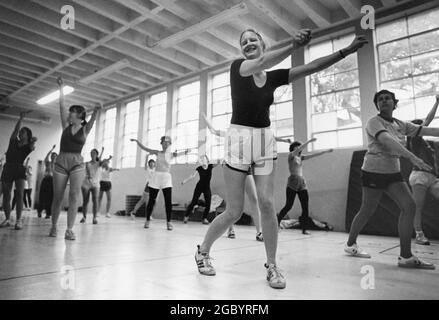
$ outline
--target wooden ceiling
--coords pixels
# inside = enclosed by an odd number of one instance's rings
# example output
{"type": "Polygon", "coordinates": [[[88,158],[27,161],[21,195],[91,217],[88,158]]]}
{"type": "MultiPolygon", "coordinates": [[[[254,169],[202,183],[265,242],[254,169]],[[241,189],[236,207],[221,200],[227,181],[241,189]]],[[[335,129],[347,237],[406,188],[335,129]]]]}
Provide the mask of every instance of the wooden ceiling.
{"type": "Polygon", "coordinates": [[[299,28],[323,29],[340,22],[359,17],[362,4],[371,4],[376,8],[391,7],[407,1],[387,0],[364,1],[358,0],[114,0],[0,0],[0,112],[4,112],[5,108],[18,107],[35,110],[49,115],[58,113],[57,102],[42,106],[36,105],[36,101],[43,96],[56,90],[56,77],[62,76],[67,84],[75,87],[75,92],[67,97],[67,104],[80,103],[90,107],[98,102],[106,104],[176,79],[181,78],[224,63],[240,55],[238,40],[240,32],[249,27],[259,30],[270,45],[286,40],[299,28]],[[88,84],[82,84],[78,81],[123,59],[128,59],[129,65],[88,84]],[[64,30],[59,26],[62,18],[61,9],[66,4],[75,8],[75,30],[64,30]]]}

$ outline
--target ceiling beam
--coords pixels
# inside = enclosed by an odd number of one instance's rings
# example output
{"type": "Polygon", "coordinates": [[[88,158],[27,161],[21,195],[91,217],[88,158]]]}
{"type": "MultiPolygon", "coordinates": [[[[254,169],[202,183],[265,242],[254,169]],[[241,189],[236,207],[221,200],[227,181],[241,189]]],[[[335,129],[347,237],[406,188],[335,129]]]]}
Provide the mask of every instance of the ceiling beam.
{"type": "Polygon", "coordinates": [[[308,16],[317,26],[322,28],[325,27],[329,27],[331,24],[331,16],[329,10],[325,8],[322,4],[316,2],[316,0],[294,0],[295,4],[297,4],[308,16]]]}
{"type": "Polygon", "coordinates": [[[273,1],[267,0],[248,0],[249,2],[267,16],[269,17],[276,23],[284,30],[291,35],[295,34],[301,27],[301,22],[297,19],[291,16],[288,12],[278,5],[273,1]]]}
{"type": "Polygon", "coordinates": [[[362,5],[361,0],[337,0],[337,1],[339,4],[348,15],[350,18],[354,18],[358,17],[361,13],[361,7],[362,5]]]}

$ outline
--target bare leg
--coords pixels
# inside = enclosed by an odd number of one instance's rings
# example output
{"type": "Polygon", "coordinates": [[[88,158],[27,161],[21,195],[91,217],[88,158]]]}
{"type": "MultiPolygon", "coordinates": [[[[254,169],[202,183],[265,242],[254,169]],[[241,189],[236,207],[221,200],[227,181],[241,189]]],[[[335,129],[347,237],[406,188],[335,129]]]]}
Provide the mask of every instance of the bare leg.
{"type": "Polygon", "coordinates": [[[104,191],[100,190],[99,193],[98,203],[99,203],[98,207],[98,211],[100,212],[102,203],[103,195],[104,195],[104,191]]]}
{"type": "Polygon", "coordinates": [[[276,213],[274,205],[274,192],[275,164],[273,162],[273,168],[269,175],[255,175],[254,178],[258,197],[258,201],[261,213],[261,218],[264,242],[267,258],[267,264],[272,264],[276,265],[276,256],[278,237],[278,225],[276,213]]]}
{"type": "Polygon", "coordinates": [[[146,195],[145,191],[142,195],[141,199],[139,200],[130,214],[133,215],[137,212],[144,203],[146,203],[146,195]]]}
{"type": "Polygon", "coordinates": [[[424,186],[420,184],[412,185],[413,197],[416,204],[416,211],[414,221],[414,227],[416,232],[422,232],[422,213],[427,192],[427,188],[424,186]]]}
{"type": "Polygon", "coordinates": [[[401,211],[399,219],[398,228],[400,238],[401,254],[400,252],[401,257],[405,258],[409,258],[412,256],[411,247],[411,238],[413,230],[413,226],[414,218],[416,210],[416,205],[409,188],[407,184],[403,182],[398,182],[390,185],[387,190],[392,199],[397,203],[401,211]]]}
{"type": "Polygon", "coordinates": [[[110,213],[112,198],[112,192],[113,191],[109,190],[107,192],[106,190],[107,200],[106,209],[106,213],[110,213]]]}
{"type": "Polygon", "coordinates": [[[70,180],[69,201],[68,216],[67,229],[71,231],[74,225],[78,207],[78,203],[80,196],[81,190],[81,186],[85,177],[85,170],[80,170],[73,172],[70,176],[70,180]]]}
{"type": "Polygon", "coordinates": [[[257,194],[255,182],[253,176],[249,175],[246,177],[245,190],[247,196],[248,202],[248,204],[250,208],[250,213],[251,215],[256,228],[257,233],[261,233],[261,215],[257,197],[257,194]]]}
{"type": "Polygon", "coordinates": [[[90,189],[86,187],[82,186],[81,189],[83,201],[82,209],[82,213],[85,220],[86,218],[86,217],[88,209],[88,205],[90,194],[90,189]]]}
{"type": "Polygon", "coordinates": [[[56,226],[58,221],[61,210],[62,203],[67,184],[69,177],[66,175],[61,174],[55,171],[54,170],[53,177],[53,190],[54,190],[52,206],[52,226],[56,226]]]}
{"type": "Polygon", "coordinates": [[[15,181],[15,184],[17,192],[16,214],[16,216],[18,222],[21,218],[23,209],[24,195],[24,189],[25,181],[24,179],[20,179],[15,181]]]}
{"type": "Polygon", "coordinates": [[[351,226],[349,234],[349,238],[347,244],[349,247],[355,244],[358,236],[361,231],[367,223],[372,215],[374,214],[377,207],[384,191],[383,189],[374,189],[366,187],[362,187],[362,203],[359,211],[353,220],[351,226]]]}
{"type": "Polygon", "coordinates": [[[223,235],[228,228],[239,218],[242,213],[244,198],[244,194],[246,174],[244,173],[233,170],[225,166],[224,169],[224,179],[227,186],[226,191],[226,210],[216,218],[213,221],[210,225],[206,234],[203,242],[200,247],[201,253],[206,253],[210,252],[211,247],[216,240],[223,235]]]}

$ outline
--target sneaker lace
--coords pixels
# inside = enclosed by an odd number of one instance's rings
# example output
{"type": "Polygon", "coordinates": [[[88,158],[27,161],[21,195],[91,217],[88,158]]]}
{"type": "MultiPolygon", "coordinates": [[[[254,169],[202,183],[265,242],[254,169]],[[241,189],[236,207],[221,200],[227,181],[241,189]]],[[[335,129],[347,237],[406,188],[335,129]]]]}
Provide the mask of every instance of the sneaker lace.
{"type": "Polygon", "coordinates": [[[280,280],[284,279],[284,278],[281,272],[283,271],[280,269],[275,265],[270,265],[269,267],[268,265],[268,269],[269,279],[271,280],[275,279],[280,280]]]}

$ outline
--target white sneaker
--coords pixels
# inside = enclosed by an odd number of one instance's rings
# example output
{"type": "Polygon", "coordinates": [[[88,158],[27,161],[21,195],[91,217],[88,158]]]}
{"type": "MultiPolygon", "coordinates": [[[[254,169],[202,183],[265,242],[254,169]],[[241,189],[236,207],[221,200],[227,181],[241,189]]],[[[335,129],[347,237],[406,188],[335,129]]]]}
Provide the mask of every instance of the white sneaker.
{"type": "Polygon", "coordinates": [[[148,220],[146,220],[144,226],[144,228],[147,228],[145,229],[149,228],[150,224],[150,221],[148,220]]]}
{"type": "Polygon", "coordinates": [[[425,237],[424,233],[422,232],[418,232],[420,233],[416,233],[416,236],[415,243],[419,245],[430,245],[429,239],[425,237]]]}
{"type": "Polygon", "coordinates": [[[111,214],[110,213],[106,213],[106,218],[111,218],[111,214]]]}
{"type": "Polygon", "coordinates": [[[422,260],[415,256],[411,257],[406,259],[407,258],[398,257],[398,266],[402,268],[427,269],[430,270],[434,270],[435,268],[434,264],[426,262],[422,260]]]}
{"type": "Polygon", "coordinates": [[[0,228],[10,227],[11,225],[10,221],[7,219],[6,219],[0,224],[0,228]]]}
{"type": "Polygon", "coordinates": [[[171,222],[167,222],[167,229],[168,231],[172,231],[173,230],[173,226],[171,222]]]}
{"type": "Polygon", "coordinates": [[[266,278],[269,283],[270,287],[277,289],[284,289],[286,286],[286,281],[280,270],[279,270],[275,264],[264,264],[267,269],[267,278],[266,278]]]}
{"type": "Polygon", "coordinates": [[[212,258],[210,257],[208,253],[201,253],[200,251],[200,247],[198,244],[197,249],[197,250],[195,254],[195,260],[200,274],[208,276],[215,276],[216,272],[211,262],[212,258]]]}
{"type": "Polygon", "coordinates": [[[352,256],[356,257],[367,258],[371,258],[371,255],[366,252],[362,249],[356,244],[351,245],[353,246],[348,246],[346,243],[344,250],[344,251],[352,256]]]}

